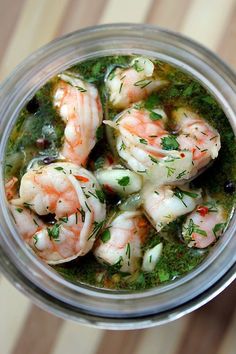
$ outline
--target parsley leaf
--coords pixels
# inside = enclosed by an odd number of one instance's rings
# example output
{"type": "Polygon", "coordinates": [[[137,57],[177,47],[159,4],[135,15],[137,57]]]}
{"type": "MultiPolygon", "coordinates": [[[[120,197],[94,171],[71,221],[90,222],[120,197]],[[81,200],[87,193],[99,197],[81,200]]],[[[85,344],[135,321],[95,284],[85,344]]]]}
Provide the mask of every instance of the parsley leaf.
{"type": "Polygon", "coordinates": [[[51,228],[47,228],[48,234],[50,239],[52,239],[56,241],[60,240],[59,239],[59,230],[60,224],[56,224],[50,229],[51,228]]]}
{"type": "Polygon", "coordinates": [[[105,229],[101,236],[101,239],[103,243],[105,243],[109,241],[111,237],[110,231],[109,229],[105,229]]]}
{"type": "Polygon", "coordinates": [[[206,231],[199,228],[199,225],[195,224],[191,218],[189,221],[189,223],[185,231],[186,231],[186,236],[191,238],[191,237],[193,233],[197,233],[205,237],[207,237],[207,235],[206,231]]]}
{"type": "Polygon", "coordinates": [[[148,144],[146,140],[146,139],[141,138],[140,140],[139,138],[140,143],[147,145],[148,144]]]}
{"type": "Polygon", "coordinates": [[[95,191],[96,195],[102,204],[103,203],[105,202],[105,196],[102,190],[98,190],[96,189],[95,191]]]}
{"type": "Polygon", "coordinates": [[[20,213],[24,212],[23,211],[23,209],[21,208],[16,208],[16,210],[20,213]]]}
{"type": "Polygon", "coordinates": [[[226,225],[226,223],[219,223],[217,224],[216,224],[212,230],[216,238],[217,237],[223,232],[226,225]]]}
{"type": "Polygon", "coordinates": [[[122,186],[127,186],[128,185],[130,181],[130,177],[129,176],[125,176],[120,179],[118,179],[118,184],[122,186]]]}
{"type": "Polygon", "coordinates": [[[177,141],[175,136],[170,135],[161,139],[161,144],[164,150],[178,150],[179,144],[177,141]]]}

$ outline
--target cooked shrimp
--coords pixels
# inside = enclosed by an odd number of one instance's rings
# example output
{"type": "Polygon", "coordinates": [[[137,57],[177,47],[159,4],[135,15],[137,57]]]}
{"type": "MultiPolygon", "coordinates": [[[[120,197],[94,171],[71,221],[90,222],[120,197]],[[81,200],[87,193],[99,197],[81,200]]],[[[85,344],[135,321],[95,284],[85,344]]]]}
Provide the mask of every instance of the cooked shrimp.
{"type": "Polygon", "coordinates": [[[193,155],[193,165],[192,176],[196,174],[196,172],[208,164],[211,160],[216,158],[221,147],[220,140],[220,136],[218,131],[211,126],[201,117],[195,113],[186,108],[179,108],[173,112],[173,117],[178,126],[177,127],[179,134],[177,138],[178,143],[181,150],[185,149],[191,151],[193,155]]]}
{"type": "Polygon", "coordinates": [[[102,121],[102,108],[98,92],[95,86],[80,79],[67,74],[59,75],[60,79],[56,85],[54,96],[54,104],[66,125],[64,135],[64,144],[61,152],[64,157],[69,160],[80,165],[84,165],[85,164],[89,154],[96,142],[96,132],[102,121]]]}
{"type": "Polygon", "coordinates": [[[5,186],[6,196],[8,200],[10,200],[15,197],[16,191],[16,185],[18,181],[19,180],[15,177],[12,177],[11,179],[6,182],[5,186]]]}
{"type": "Polygon", "coordinates": [[[164,186],[156,187],[152,184],[147,183],[141,192],[141,196],[143,200],[143,208],[147,216],[158,232],[166,225],[173,221],[178,217],[186,214],[192,211],[196,206],[199,202],[201,198],[201,191],[190,190],[185,187],[177,188],[168,186],[164,186]]]}
{"type": "Polygon", "coordinates": [[[188,151],[177,151],[179,145],[174,137],[169,134],[165,127],[167,121],[167,117],[165,113],[162,109],[156,109],[151,112],[145,109],[133,107],[125,111],[117,117],[115,121],[107,120],[103,122],[116,130],[111,139],[111,144],[115,143],[115,148],[120,157],[124,160],[129,167],[137,173],[143,176],[144,179],[148,179],[157,184],[166,184],[172,182],[179,182],[189,177],[192,169],[192,152],[188,151]]]}
{"type": "Polygon", "coordinates": [[[112,105],[116,108],[123,109],[129,107],[133,103],[141,100],[147,97],[151,93],[159,89],[168,83],[166,80],[163,80],[154,75],[154,71],[155,67],[151,60],[143,57],[136,57],[131,63],[131,67],[127,69],[125,68],[117,68],[111,72],[106,81],[106,86],[108,90],[109,94],[109,99],[112,105]]]}
{"type": "Polygon", "coordinates": [[[94,251],[95,256],[100,263],[107,263],[110,265],[116,265],[120,266],[120,271],[132,273],[140,267],[141,256],[142,258],[141,246],[144,241],[148,231],[149,226],[146,220],[139,211],[126,211],[118,214],[108,226],[101,236],[101,239],[94,251]]]}
{"type": "Polygon", "coordinates": [[[23,237],[30,246],[33,246],[34,251],[49,264],[63,263],[85,254],[92,248],[95,238],[96,233],[104,220],[106,212],[103,195],[97,182],[92,173],[71,163],[53,163],[47,166],[42,166],[28,171],[22,178],[19,193],[21,198],[12,200],[11,204],[16,207],[23,208],[23,212],[16,214],[17,208],[13,215],[17,215],[16,223],[23,237]],[[52,226],[40,223],[36,217],[48,214],[55,214],[56,223],[52,226]],[[32,217],[29,227],[33,232],[24,231],[25,227],[24,223],[26,219],[32,217]],[[29,208],[30,212],[24,209],[29,208]]]}
{"type": "MultiPolygon", "coordinates": [[[[30,245],[30,247],[34,248],[35,243],[37,240],[36,234],[44,225],[43,221],[31,210],[27,207],[22,207],[24,206],[18,207],[16,206],[10,202],[9,205],[10,205],[10,209],[17,227],[18,231],[26,242],[26,243],[30,245]]],[[[13,202],[14,204],[14,199],[13,202]]]]}
{"type": "Polygon", "coordinates": [[[214,200],[209,200],[208,202],[198,205],[196,209],[188,216],[183,226],[182,230],[182,234],[189,247],[203,248],[207,247],[214,242],[221,236],[226,226],[226,221],[227,219],[224,211],[222,207],[218,205],[214,200]]]}

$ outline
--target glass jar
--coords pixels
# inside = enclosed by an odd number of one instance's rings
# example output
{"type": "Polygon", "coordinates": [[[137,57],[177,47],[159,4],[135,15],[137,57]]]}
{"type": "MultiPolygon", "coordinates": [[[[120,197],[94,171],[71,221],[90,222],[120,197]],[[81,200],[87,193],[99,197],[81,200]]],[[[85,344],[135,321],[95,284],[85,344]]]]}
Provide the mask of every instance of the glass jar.
{"type": "MultiPolygon", "coordinates": [[[[103,328],[116,329],[129,329],[150,327],[175,319],[197,308],[211,299],[234,280],[236,272],[236,240],[234,236],[236,225],[236,214],[232,215],[229,226],[224,235],[212,249],[209,255],[202,264],[185,276],[168,284],[144,291],[112,291],[84,285],[76,285],[67,281],[34,255],[19,236],[8,209],[2,182],[0,188],[0,267],[5,276],[20,290],[30,297],[32,301],[46,310],[62,317],[103,328]]],[[[139,54],[157,58],[175,65],[195,77],[218,101],[228,118],[232,127],[236,132],[236,77],[233,71],[211,52],[193,41],[174,33],[151,26],[134,24],[115,24],[92,27],[75,32],[53,41],[35,52],[16,68],[14,72],[7,78],[1,87],[0,100],[1,121],[0,125],[1,139],[0,143],[1,179],[3,181],[3,173],[4,153],[8,137],[20,111],[25,104],[48,79],[76,63],[91,58],[115,54],[139,54]]]]}

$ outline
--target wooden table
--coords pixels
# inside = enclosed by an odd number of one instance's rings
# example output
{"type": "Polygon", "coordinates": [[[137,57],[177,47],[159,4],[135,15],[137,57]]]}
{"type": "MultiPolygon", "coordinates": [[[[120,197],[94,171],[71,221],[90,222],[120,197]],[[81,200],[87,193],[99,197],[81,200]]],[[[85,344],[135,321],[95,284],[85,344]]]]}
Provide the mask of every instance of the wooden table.
{"type": "MultiPolygon", "coordinates": [[[[179,320],[163,326],[146,330],[132,331],[127,332],[121,331],[114,332],[84,327],[75,323],[64,321],[45,312],[31,304],[31,302],[16,290],[2,277],[0,281],[0,354],[120,354],[195,354],[236,354],[236,313],[235,308],[236,286],[232,285],[222,294],[207,305],[195,312],[179,320]]],[[[216,52],[232,66],[236,67],[236,0],[228,0],[97,0],[0,0],[0,21],[1,25],[0,40],[0,78],[2,79],[27,55],[42,45],[54,38],[79,28],[100,23],[119,22],[144,22],[161,26],[174,30],[195,39],[216,52]]]]}

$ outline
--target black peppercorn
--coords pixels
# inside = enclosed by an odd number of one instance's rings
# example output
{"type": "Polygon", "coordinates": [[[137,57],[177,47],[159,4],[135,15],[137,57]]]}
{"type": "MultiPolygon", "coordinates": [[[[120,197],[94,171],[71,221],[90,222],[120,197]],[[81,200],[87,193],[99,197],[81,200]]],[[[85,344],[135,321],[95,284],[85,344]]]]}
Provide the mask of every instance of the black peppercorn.
{"type": "Polygon", "coordinates": [[[235,183],[232,181],[229,180],[225,182],[224,187],[224,191],[228,194],[232,194],[234,193],[236,188],[235,187],[235,183]]]}
{"type": "Polygon", "coordinates": [[[39,108],[39,104],[38,101],[35,96],[27,103],[26,108],[28,111],[28,112],[33,114],[37,112],[39,108]]]}
{"type": "Polygon", "coordinates": [[[49,147],[50,145],[50,141],[49,141],[46,139],[42,138],[38,138],[36,141],[36,143],[37,147],[41,149],[45,149],[49,147]]]}
{"type": "Polygon", "coordinates": [[[49,157],[45,157],[43,160],[44,165],[45,164],[49,164],[56,161],[56,159],[57,158],[53,157],[47,156],[49,157]]]}
{"type": "Polygon", "coordinates": [[[45,223],[50,225],[54,225],[56,223],[55,214],[53,214],[49,213],[49,214],[39,216],[41,220],[45,223]]]}

